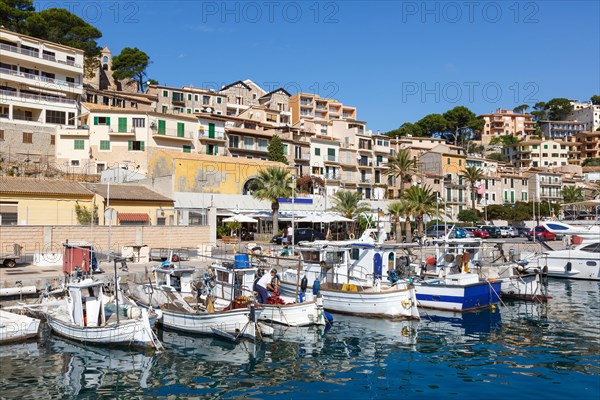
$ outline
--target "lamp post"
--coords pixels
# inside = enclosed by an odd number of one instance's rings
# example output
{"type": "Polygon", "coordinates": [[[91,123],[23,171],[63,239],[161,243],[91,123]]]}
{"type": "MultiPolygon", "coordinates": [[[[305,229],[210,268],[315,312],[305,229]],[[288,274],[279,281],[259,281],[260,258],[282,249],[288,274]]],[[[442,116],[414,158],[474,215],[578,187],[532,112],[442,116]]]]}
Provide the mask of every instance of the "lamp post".
{"type": "Polygon", "coordinates": [[[292,177],[292,235],[291,252],[292,256],[294,255],[295,233],[295,195],[296,175],[292,173],[291,179],[292,177]]]}

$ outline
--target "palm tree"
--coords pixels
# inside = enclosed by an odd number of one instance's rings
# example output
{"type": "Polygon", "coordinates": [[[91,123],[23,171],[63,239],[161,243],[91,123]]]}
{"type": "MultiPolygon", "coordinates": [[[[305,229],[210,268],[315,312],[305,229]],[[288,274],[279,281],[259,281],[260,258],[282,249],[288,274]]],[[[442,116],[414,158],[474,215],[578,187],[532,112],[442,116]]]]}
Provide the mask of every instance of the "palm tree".
{"type": "MultiPolygon", "coordinates": [[[[562,190],[563,199],[565,203],[573,203],[584,200],[583,188],[574,186],[565,186],[562,190]]],[[[574,207],[575,206],[571,205],[571,210],[574,217],[574,207]]]]}
{"type": "MultiPolygon", "coordinates": [[[[354,219],[357,215],[370,210],[369,206],[364,202],[362,200],[362,193],[355,191],[336,191],[333,196],[333,205],[330,210],[337,212],[350,219],[354,219]]],[[[355,222],[352,223],[352,233],[355,228],[355,222]]]]}
{"type": "Polygon", "coordinates": [[[475,193],[475,184],[483,179],[484,173],[482,169],[474,166],[467,166],[464,171],[461,175],[469,184],[472,203],[472,209],[475,209],[475,203],[476,198],[475,193]]]}
{"type": "Polygon", "coordinates": [[[395,225],[395,230],[396,242],[400,243],[402,238],[402,230],[400,222],[400,218],[405,215],[405,203],[398,201],[392,203],[388,205],[388,211],[395,225]]]}
{"type": "Polygon", "coordinates": [[[273,213],[273,233],[276,234],[278,230],[278,224],[279,198],[287,198],[291,196],[292,192],[292,179],[287,169],[278,167],[269,167],[259,171],[258,175],[253,181],[251,189],[252,191],[252,196],[260,200],[270,200],[273,213]]]}
{"type": "Polygon", "coordinates": [[[411,157],[410,151],[407,149],[400,149],[398,153],[393,157],[391,157],[385,165],[389,168],[385,172],[386,175],[394,176],[400,180],[400,193],[402,194],[404,190],[404,183],[410,181],[412,176],[418,173],[417,161],[411,157]]]}
{"type": "Polygon", "coordinates": [[[423,217],[426,215],[434,215],[436,212],[436,206],[437,196],[428,185],[422,186],[413,186],[403,193],[403,198],[408,202],[408,206],[411,212],[411,215],[419,219],[418,231],[419,237],[422,237],[424,228],[424,224],[423,217]]]}

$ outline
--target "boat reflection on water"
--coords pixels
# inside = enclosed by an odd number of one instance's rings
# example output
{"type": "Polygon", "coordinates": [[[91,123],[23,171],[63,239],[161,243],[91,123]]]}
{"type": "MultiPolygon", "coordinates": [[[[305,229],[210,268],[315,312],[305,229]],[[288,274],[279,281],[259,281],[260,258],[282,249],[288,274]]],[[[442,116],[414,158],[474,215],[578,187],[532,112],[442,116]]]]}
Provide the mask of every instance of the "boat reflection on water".
{"type": "Polygon", "coordinates": [[[110,388],[115,385],[114,379],[119,376],[127,375],[130,385],[135,383],[139,388],[144,389],[148,387],[148,379],[150,375],[150,371],[155,361],[154,356],[135,351],[109,347],[87,346],[54,336],[48,336],[47,345],[56,354],[60,354],[64,362],[62,368],[63,374],[59,381],[59,385],[67,396],[78,396],[87,393],[100,392],[99,388],[110,388]]]}
{"type": "Polygon", "coordinates": [[[7,344],[0,346],[0,364],[1,366],[6,359],[13,359],[17,360],[19,359],[39,357],[40,351],[39,353],[38,341],[29,341],[27,342],[7,344]]]}
{"type": "Polygon", "coordinates": [[[500,329],[501,321],[500,307],[495,306],[490,308],[484,309],[477,311],[463,313],[437,310],[428,310],[422,313],[421,329],[434,333],[443,333],[445,336],[450,335],[458,340],[466,340],[470,336],[476,336],[487,335],[500,329]]]}

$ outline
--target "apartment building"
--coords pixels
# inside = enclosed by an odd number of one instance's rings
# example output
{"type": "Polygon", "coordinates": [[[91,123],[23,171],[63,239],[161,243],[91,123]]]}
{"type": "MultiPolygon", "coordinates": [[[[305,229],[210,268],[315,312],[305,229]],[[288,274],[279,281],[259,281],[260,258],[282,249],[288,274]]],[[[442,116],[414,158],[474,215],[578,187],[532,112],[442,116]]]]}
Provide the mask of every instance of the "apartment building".
{"type": "Polygon", "coordinates": [[[540,128],[542,132],[545,139],[563,139],[574,135],[585,130],[586,130],[586,123],[575,121],[555,121],[543,120],[539,122],[540,128]]]}
{"type": "Polygon", "coordinates": [[[82,84],[83,74],[83,51],[10,31],[0,27],[0,134],[4,140],[2,152],[9,152],[8,157],[36,162],[48,162],[53,159],[55,138],[54,134],[57,126],[76,126],[80,112],[79,103],[83,90],[82,84]]]}
{"type": "Polygon", "coordinates": [[[205,113],[219,115],[226,115],[227,105],[227,96],[214,91],[188,86],[180,88],[158,85],[149,85],[145,93],[155,99],[154,111],[161,113],[191,115],[197,113],[205,113]]]}
{"type": "Polygon", "coordinates": [[[224,86],[219,92],[220,95],[224,95],[226,98],[226,115],[231,116],[236,116],[251,106],[260,104],[259,99],[268,94],[267,92],[251,80],[240,80],[224,86]]]}
{"type": "Polygon", "coordinates": [[[591,158],[600,158],[600,131],[585,131],[574,134],[566,139],[570,145],[569,154],[569,163],[577,165],[581,165],[584,160],[591,158]]]}
{"type": "Polygon", "coordinates": [[[355,107],[346,106],[334,99],[323,98],[316,94],[298,93],[290,97],[289,103],[292,114],[292,123],[299,122],[301,119],[314,121],[315,123],[327,126],[329,121],[338,120],[347,120],[351,121],[356,119],[357,112],[355,107]]]}
{"type": "Polygon", "coordinates": [[[120,91],[104,90],[96,89],[90,86],[84,85],[84,94],[82,100],[87,103],[97,104],[115,108],[133,108],[142,111],[155,111],[156,103],[154,98],[145,94],[129,93],[120,91]]]}
{"type": "Polygon", "coordinates": [[[432,188],[441,186],[439,191],[441,199],[447,208],[447,213],[450,218],[455,219],[460,211],[466,208],[470,208],[469,194],[470,192],[467,182],[463,179],[462,175],[466,166],[466,155],[462,152],[447,152],[435,151],[443,145],[439,145],[435,148],[422,154],[419,159],[419,177],[417,181],[427,185],[432,188]]]}
{"type": "Polygon", "coordinates": [[[483,114],[478,117],[484,120],[485,124],[481,134],[481,143],[484,145],[489,145],[492,138],[513,135],[521,139],[525,139],[529,135],[535,132],[535,124],[532,115],[524,112],[518,113],[511,110],[507,110],[499,108],[495,112],[488,114],[483,114]]]}
{"type": "Polygon", "coordinates": [[[528,178],[528,197],[530,200],[540,202],[540,201],[559,202],[563,201],[562,191],[563,185],[563,174],[559,172],[554,172],[547,169],[541,169],[533,168],[523,174],[528,178]]]}
{"type": "Polygon", "coordinates": [[[503,148],[502,152],[508,159],[511,164],[518,168],[555,167],[568,165],[569,159],[569,152],[570,144],[561,140],[529,140],[509,146],[503,148]]]}
{"type": "Polygon", "coordinates": [[[85,127],[75,128],[62,127],[57,130],[56,157],[58,165],[65,171],[72,173],[99,174],[105,169],[126,164],[135,166],[135,171],[144,174],[152,173],[148,169],[150,149],[166,150],[181,153],[198,153],[200,148],[198,119],[194,116],[174,115],[151,112],[142,112],[136,109],[116,109],[95,104],[83,103],[82,108],[87,111],[81,120],[85,127]]]}
{"type": "Polygon", "coordinates": [[[590,103],[581,103],[573,102],[573,110],[566,119],[572,121],[577,121],[583,123],[585,131],[595,131],[600,128],[600,105],[594,105],[590,103]]]}
{"type": "Polygon", "coordinates": [[[291,118],[292,114],[289,105],[289,100],[291,96],[287,91],[282,88],[278,88],[264,95],[258,99],[260,105],[264,107],[268,110],[273,110],[278,112],[280,116],[280,123],[283,125],[291,125],[291,118]]]}

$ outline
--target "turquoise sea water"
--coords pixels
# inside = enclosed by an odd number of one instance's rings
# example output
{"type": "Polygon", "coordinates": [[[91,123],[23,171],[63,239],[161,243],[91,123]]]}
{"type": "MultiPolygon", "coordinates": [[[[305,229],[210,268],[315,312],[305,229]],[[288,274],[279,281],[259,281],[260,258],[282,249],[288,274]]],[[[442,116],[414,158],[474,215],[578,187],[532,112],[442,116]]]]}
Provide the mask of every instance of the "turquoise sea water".
{"type": "Polygon", "coordinates": [[[390,321],[334,315],[335,323],[328,331],[304,328],[277,329],[275,337],[255,345],[249,342],[233,345],[210,338],[197,337],[166,331],[159,333],[168,351],[157,355],[140,353],[135,351],[84,346],[53,336],[46,328],[38,341],[0,347],[0,398],[12,399],[105,398],[139,399],[152,398],[185,399],[197,398],[252,399],[315,399],[482,398],[600,399],[600,283],[551,280],[549,284],[551,299],[547,305],[518,302],[507,303],[489,311],[463,315],[422,313],[422,322],[390,321]]]}

